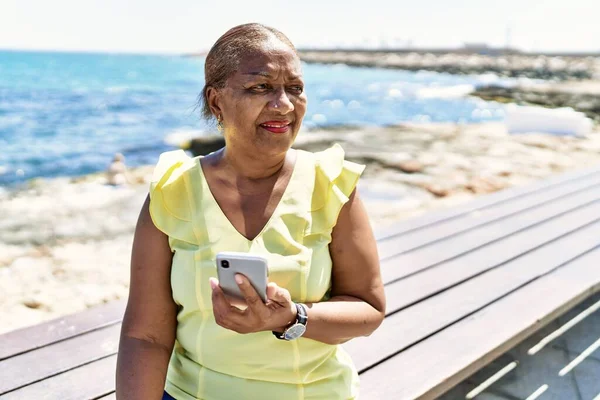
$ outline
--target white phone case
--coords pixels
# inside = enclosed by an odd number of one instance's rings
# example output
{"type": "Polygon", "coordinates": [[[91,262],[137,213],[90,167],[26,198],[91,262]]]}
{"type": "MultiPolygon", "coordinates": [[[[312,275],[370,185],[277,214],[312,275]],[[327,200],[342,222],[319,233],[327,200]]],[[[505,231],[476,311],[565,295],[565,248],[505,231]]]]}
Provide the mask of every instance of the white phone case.
{"type": "Polygon", "coordinates": [[[217,271],[219,284],[225,294],[243,300],[244,298],[235,279],[235,275],[239,273],[247,277],[250,282],[261,298],[266,304],[267,298],[266,292],[268,277],[268,263],[266,258],[262,256],[253,254],[238,252],[221,252],[216,255],[217,271]]]}

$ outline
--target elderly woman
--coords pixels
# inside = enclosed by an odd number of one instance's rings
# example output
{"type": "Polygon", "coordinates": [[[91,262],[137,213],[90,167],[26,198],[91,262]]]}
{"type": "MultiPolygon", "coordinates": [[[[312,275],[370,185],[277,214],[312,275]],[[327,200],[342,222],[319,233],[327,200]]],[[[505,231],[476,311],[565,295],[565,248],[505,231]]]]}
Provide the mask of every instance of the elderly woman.
{"type": "Polygon", "coordinates": [[[364,167],[344,160],[344,151],[337,145],[316,154],[291,149],[304,117],[307,104],[300,59],[290,40],[277,30],[254,23],[235,27],[218,39],[206,57],[203,111],[207,118],[214,117],[226,140],[226,147],[205,157],[189,158],[182,150],[164,153],[157,164],[149,194],[139,218],[132,250],[130,295],[122,327],[117,370],[117,399],[231,399],[350,399],[358,397],[358,374],[349,356],[340,345],[352,338],[371,334],[384,319],[385,299],[375,242],[366,213],[355,188],[364,167]],[[235,307],[217,283],[216,255],[223,250],[263,255],[269,262],[269,281],[266,304],[262,301],[245,276],[235,276],[248,306],[235,307]]]}

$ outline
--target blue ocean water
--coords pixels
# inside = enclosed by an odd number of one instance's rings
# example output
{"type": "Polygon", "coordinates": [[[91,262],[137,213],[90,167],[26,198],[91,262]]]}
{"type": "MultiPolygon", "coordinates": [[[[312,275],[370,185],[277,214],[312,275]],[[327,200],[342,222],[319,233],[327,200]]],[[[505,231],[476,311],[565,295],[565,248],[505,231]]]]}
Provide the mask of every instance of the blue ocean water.
{"type": "MultiPolygon", "coordinates": [[[[195,103],[203,85],[203,59],[175,56],[33,52],[0,51],[0,186],[13,184],[37,177],[74,176],[104,170],[115,152],[123,152],[130,166],[155,163],[160,152],[173,148],[164,139],[175,132],[205,132],[213,130],[200,117],[195,103]]],[[[346,124],[371,125],[386,125],[405,121],[440,122],[456,121],[473,122],[503,119],[503,106],[461,96],[475,86],[492,82],[510,84],[494,76],[461,76],[424,72],[410,72],[341,66],[304,65],[304,73],[309,104],[304,126],[310,127],[346,124]]]]}

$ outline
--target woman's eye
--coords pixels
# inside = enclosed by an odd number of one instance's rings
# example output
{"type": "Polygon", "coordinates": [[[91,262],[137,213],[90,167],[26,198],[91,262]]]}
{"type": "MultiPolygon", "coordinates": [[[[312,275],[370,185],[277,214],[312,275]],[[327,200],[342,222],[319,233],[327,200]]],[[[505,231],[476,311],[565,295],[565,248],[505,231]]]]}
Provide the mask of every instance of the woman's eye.
{"type": "Polygon", "coordinates": [[[293,93],[298,94],[302,94],[303,92],[303,87],[301,86],[292,86],[290,89],[293,93]]]}
{"type": "Polygon", "coordinates": [[[268,86],[265,84],[260,84],[252,87],[253,90],[258,91],[264,91],[268,89],[268,86]]]}

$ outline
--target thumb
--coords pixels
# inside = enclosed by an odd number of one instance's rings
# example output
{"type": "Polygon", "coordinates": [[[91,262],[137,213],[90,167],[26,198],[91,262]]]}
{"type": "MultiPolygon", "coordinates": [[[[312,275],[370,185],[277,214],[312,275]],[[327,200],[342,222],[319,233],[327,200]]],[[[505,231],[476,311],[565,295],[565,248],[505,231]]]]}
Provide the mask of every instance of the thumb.
{"type": "Polygon", "coordinates": [[[267,294],[267,299],[272,300],[276,300],[277,293],[279,292],[279,288],[275,283],[271,282],[269,284],[268,282],[266,294],[267,294]]]}
{"type": "Polygon", "coordinates": [[[274,283],[269,283],[267,287],[267,295],[268,299],[272,301],[280,304],[284,304],[291,303],[291,296],[288,290],[284,288],[280,287],[274,283]]]}

